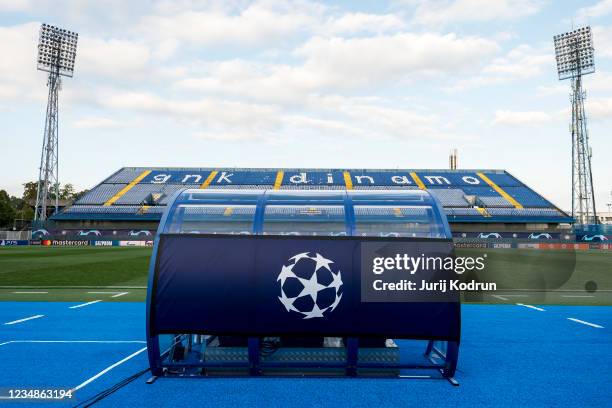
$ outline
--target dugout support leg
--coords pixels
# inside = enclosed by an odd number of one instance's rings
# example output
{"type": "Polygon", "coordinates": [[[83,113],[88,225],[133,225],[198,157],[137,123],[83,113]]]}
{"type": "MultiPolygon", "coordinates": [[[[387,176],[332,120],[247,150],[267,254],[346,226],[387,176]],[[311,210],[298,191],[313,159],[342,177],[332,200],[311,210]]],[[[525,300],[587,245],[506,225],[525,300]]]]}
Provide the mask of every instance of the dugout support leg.
{"type": "Polygon", "coordinates": [[[261,375],[260,360],[260,341],[258,337],[248,337],[248,350],[249,370],[249,374],[253,376],[261,375]]]}
{"type": "Polygon", "coordinates": [[[447,348],[445,358],[445,366],[442,371],[442,375],[446,378],[450,378],[454,377],[456,370],[458,359],[459,344],[455,341],[447,341],[447,348]]]}
{"type": "Polygon", "coordinates": [[[433,340],[429,340],[425,351],[424,354],[427,357],[429,357],[433,349],[434,342],[433,340]]]}
{"type": "Polygon", "coordinates": [[[346,369],[346,375],[353,377],[357,375],[358,352],[359,348],[359,339],[355,337],[347,337],[346,350],[347,362],[346,369]]]}
{"type": "Polygon", "coordinates": [[[159,344],[159,340],[158,336],[150,336],[148,343],[148,348],[147,350],[150,367],[151,374],[155,377],[161,376],[163,372],[161,364],[161,360],[159,344]]]}
{"type": "Polygon", "coordinates": [[[436,363],[431,355],[434,354],[443,359],[445,365],[440,370],[441,375],[448,380],[454,386],[460,385],[454,377],[458,362],[459,342],[455,341],[446,341],[446,351],[441,350],[435,346],[435,341],[430,340],[427,345],[424,355],[434,363],[436,363]]]}

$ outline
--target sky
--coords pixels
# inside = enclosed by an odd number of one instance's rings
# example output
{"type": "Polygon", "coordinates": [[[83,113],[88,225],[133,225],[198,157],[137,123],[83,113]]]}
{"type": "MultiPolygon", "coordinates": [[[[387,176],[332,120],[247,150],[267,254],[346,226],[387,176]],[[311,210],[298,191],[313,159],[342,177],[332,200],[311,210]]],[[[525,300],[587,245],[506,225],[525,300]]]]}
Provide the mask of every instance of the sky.
{"type": "Polygon", "coordinates": [[[571,196],[570,82],[557,79],[552,36],[586,24],[593,26],[596,72],[584,78],[597,205],[603,211],[612,199],[612,0],[425,0],[312,2],[285,0],[263,1],[133,0],[87,1],[77,0],[0,0],[0,188],[20,197],[24,181],[37,180],[47,95],[46,74],[35,68],[40,24],[44,22],[80,33],[74,78],[64,78],[60,95],[60,181],[73,183],[78,189],[90,188],[123,166],[232,167],[447,168],[450,149],[459,149],[459,169],[505,169],[561,208],[569,209],[571,196]]]}

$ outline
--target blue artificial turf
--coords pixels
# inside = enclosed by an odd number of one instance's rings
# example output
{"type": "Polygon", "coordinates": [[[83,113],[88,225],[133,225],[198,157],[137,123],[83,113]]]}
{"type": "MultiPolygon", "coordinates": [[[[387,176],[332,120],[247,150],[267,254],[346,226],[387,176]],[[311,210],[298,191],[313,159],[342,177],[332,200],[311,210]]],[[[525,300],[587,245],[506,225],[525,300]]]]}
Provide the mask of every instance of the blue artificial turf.
{"type": "MultiPolygon", "coordinates": [[[[608,406],[612,400],[612,376],[608,371],[612,364],[612,307],[544,306],[543,312],[514,305],[464,305],[462,315],[462,340],[457,378],[462,385],[454,387],[442,380],[271,378],[242,378],[160,379],[152,385],[144,384],[145,375],[101,402],[100,406],[118,407],[145,406],[248,406],[285,407],[290,406],[321,407],[442,406],[608,406]],[[605,326],[598,329],[567,320],[568,316],[605,326]]],[[[0,302],[0,342],[19,340],[144,340],[144,305],[140,303],[99,303],[78,309],[68,309],[75,303],[15,302],[0,302]],[[43,318],[8,326],[1,323],[43,313],[43,318]]],[[[137,343],[115,344],[12,343],[0,346],[0,387],[25,385],[46,387],[75,386],[117,361],[145,346],[137,343]]],[[[141,353],[83,388],[76,394],[79,400],[89,397],[148,365],[145,353],[141,353]]],[[[405,353],[419,355],[425,344],[398,341],[405,353]]],[[[59,405],[35,403],[35,407],[59,405]]]]}

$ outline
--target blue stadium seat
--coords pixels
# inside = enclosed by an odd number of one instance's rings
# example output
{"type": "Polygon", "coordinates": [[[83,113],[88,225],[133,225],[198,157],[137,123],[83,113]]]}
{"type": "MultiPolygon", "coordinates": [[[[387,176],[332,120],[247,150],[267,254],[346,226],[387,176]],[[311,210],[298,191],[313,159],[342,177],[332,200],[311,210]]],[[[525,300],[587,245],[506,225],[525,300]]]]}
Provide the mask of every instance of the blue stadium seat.
{"type": "Polygon", "coordinates": [[[64,214],[73,218],[82,215],[84,219],[105,219],[114,214],[119,214],[123,217],[131,216],[135,220],[159,217],[164,207],[176,192],[183,188],[201,188],[245,190],[272,190],[276,188],[283,190],[344,190],[348,179],[354,190],[378,190],[417,189],[419,181],[437,197],[449,217],[467,221],[471,219],[486,220],[492,223],[498,216],[506,222],[514,218],[518,222],[526,222],[530,219],[558,218],[567,222],[570,218],[545,199],[505,171],[497,170],[422,170],[407,169],[389,170],[352,169],[347,170],[331,169],[223,169],[201,168],[134,168],[121,168],[79,199],[72,207],[68,208],[55,217],[60,220],[64,214]],[[492,182],[512,197],[525,208],[517,209],[477,173],[482,173],[492,182]],[[303,172],[308,183],[291,183],[291,177],[302,177],[303,172]],[[159,196],[154,206],[143,209],[142,205],[151,204],[152,195],[159,196]],[[487,209],[483,215],[471,205],[476,205],[487,209]],[[102,206],[116,196],[110,206],[102,206]],[[468,200],[465,196],[476,196],[475,201],[468,200]],[[282,180],[278,178],[279,170],[283,170],[282,180]],[[330,184],[329,173],[333,177],[330,184]]]}
{"type": "Polygon", "coordinates": [[[428,190],[440,200],[441,204],[445,207],[459,207],[463,206],[467,207],[469,204],[465,198],[465,192],[460,189],[434,189],[432,188],[428,190]]]}

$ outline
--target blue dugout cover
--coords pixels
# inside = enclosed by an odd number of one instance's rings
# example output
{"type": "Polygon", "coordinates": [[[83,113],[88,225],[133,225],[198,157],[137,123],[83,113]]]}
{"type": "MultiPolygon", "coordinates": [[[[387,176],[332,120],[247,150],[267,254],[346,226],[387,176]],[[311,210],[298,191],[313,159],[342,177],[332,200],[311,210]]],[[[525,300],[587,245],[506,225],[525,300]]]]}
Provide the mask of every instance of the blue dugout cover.
{"type": "MultiPolygon", "coordinates": [[[[361,268],[372,264],[372,258],[382,252],[368,249],[368,244],[394,244],[392,249],[384,248],[386,254],[403,253],[419,257],[422,251],[444,257],[453,255],[452,243],[447,240],[426,241],[422,239],[366,239],[358,237],[331,238],[252,236],[180,235],[162,235],[159,243],[151,303],[150,334],[191,333],[260,336],[298,335],[307,336],[381,336],[389,338],[433,339],[458,341],[460,334],[460,310],[458,293],[449,292],[439,301],[434,296],[426,298],[409,291],[394,291],[391,298],[368,302],[368,298],[377,295],[372,289],[372,279],[379,278],[370,270],[361,268]],[[292,260],[301,254],[320,254],[327,260],[334,260],[330,265],[332,273],[340,274],[340,290],[329,288],[319,294],[319,303],[329,307],[318,314],[305,315],[283,305],[281,283],[283,269],[296,264],[292,260]]],[[[433,282],[450,277],[448,272],[432,271],[426,279],[433,282]]],[[[393,276],[382,276],[384,280],[397,281],[401,278],[418,278],[400,271],[393,276]]],[[[304,258],[309,262],[302,262],[305,272],[314,261],[304,258]]],[[[292,272],[300,274],[299,265],[292,272]]]]}

